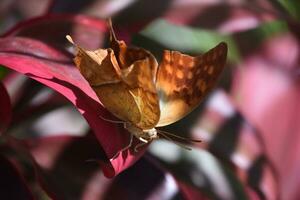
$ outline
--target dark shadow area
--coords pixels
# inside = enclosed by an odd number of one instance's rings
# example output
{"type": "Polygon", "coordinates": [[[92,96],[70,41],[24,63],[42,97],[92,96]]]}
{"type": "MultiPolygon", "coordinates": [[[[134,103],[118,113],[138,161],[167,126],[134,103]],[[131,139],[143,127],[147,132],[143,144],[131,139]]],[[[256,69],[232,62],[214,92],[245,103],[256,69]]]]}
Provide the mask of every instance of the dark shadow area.
{"type": "Polygon", "coordinates": [[[31,19],[23,22],[19,24],[3,36],[16,36],[34,39],[42,42],[48,46],[60,51],[66,56],[71,57],[71,54],[65,49],[73,46],[66,40],[66,35],[71,35],[77,44],[84,48],[91,49],[95,49],[100,47],[103,43],[104,35],[106,31],[105,23],[100,20],[97,20],[88,16],[82,16],[80,17],[72,15],[64,14],[54,14],[50,15],[47,15],[31,19]]]}
{"type": "MultiPolygon", "coordinates": [[[[142,158],[134,165],[115,178],[110,188],[105,194],[105,200],[120,200],[118,199],[127,200],[133,200],[146,199],[155,194],[159,196],[160,192],[163,194],[165,191],[159,191],[159,187],[164,183],[165,179],[165,174],[164,170],[160,167],[158,163],[155,163],[156,159],[147,154],[148,155],[142,158]],[[151,159],[148,158],[151,157],[151,159]]],[[[173,196],[172,200],[179,199],[183,199],[182,195],[178,192],[173,196]]]]}
{"type": "Polygon", "coordinates": [[[97,1],[95,0],[75,0],[77,1],[71,0],[53,0],[53,2],[49,10],[49,12],[54,13],[79,13],[86,8],[95,2],[97,1]]]}
{"type": "Polygon", "coordinates": [[[32,200],[34,199],[28,187],[19,173],[13,165],[4,157],[0,154],[0,178],[1,176],[0,183],[0,193],[1,199],[7,199],[22,200],[20,199],[28,200],[32,200]]]}
{"type": "Polygon", "coordinates": [[[118,12],[116,16],[114,16],[113,20],[116,25],[125,26],[132,23],[136,24],[143,23],[144,25],[161,16],[169,7],[172,2],[172,0],[137,0],[126,8],[118,12]]]}
{"type": "Polygon", "coordinates": [[[226,121],[215,134],[217,136],[211,142],[209,147],[208,150],[219,157],[220,158],[230,158],[230,156],[234,151],[238,142],[239,137],[241,128],[244,121],[243,117],[240,113],[236,112],[235,115],[226,121]]]}
{"type": "Polygon", "coordinates": [[[17,34],[17,36],[32,38],[39,40],[43,42],[49,46],[55,49],[57,49],[64,50],[64,49],[68,43],[68,42],[65,37],[67,34],[71,34],[72,32],[72,27],[73,27],[71,23],[66,23],[62,21],[58,22],[51,22],[51,20],[47,21],[46,20],[42,22],[29,25],[21,29],[17,34]]]}
{"type": "Polygon", "coordinates": [[[230,16],[231,8],[232,6],[229,5],[225,3],[223,4],[219,4],[215,6],[212,6],[208,7],[192,20],[189,24],[191,26],[204,28],[202,29],[214,29],[226,21],[226,19],[230,16]]]}
{"type": "Polygon", "coordinates": [[[235,41],[237,42],[238,48],[240,51],[240,53],[241,57],[245,58],[257,51],[260,47],[263,40],[264,40],[261,36],[261,34],[259,30],[254,29],[244,32],[240,32],[233,35],[235,41]],[[250,34],[251,38],[249,36],[250,34]],[[254,41],[256,42],[253,42],[254,41]]]}
{"type": "Polygon", "coordinates": [[[62,152],[58,156],[55,161],[55,165],[49,171],[43,170],[42,173],[48,188],[57,195],[59,199],[63,199],[70,200],[77,199],[81,196],[93,175],[94,176],[96,172],[100,172],[100,167],[97,161],[100,160],[107,161],[104,150],[102,149],[93,133],[91,133],[84,137],[74,138],[73,140],[66,144],[62,152]]]}
{"type": "Polygon", "coordinates": [[[258,195],[259,195],[260,199],[265,200],[266,198],[263,191],[261,189],[260,183],[261,183],[263,176],[264,167],[266,167],[266,159],[263,157],[265,156],[261,156],[256,159],[248,171],[248,181],[249,185],[253,188],[258,195]]]}
{"type": "MultiPolygon", "coordinates": [[[[134,36],[132,42],[133,45],[146,49],[152,53],[155,57],[157,60],[159,64],[163,56],[162,55],[164,50],[174,50],[180,51],[179,49],[170,49],[170,48],[163,45],[162,44],[151,39],[139,34],[135,35],[134,36]]],[[[199,54],[199,52],[195,52],[181,51],[182,54],[183,53],[191,55],[195,55],[194,56],[199,54]]]]}
{"type": "Polygon", "coordinates": [[[137,163],[121,174],[116,177],[113,182],[110,188],[106,193],[104,199],[108,200],[115,199],[133,200],[138,199],[146,199],[151,192],[160,184],[164,177],[164,173],[160,170],[153,166],[150,162],[143,158],[141,158],[137,163]]]}

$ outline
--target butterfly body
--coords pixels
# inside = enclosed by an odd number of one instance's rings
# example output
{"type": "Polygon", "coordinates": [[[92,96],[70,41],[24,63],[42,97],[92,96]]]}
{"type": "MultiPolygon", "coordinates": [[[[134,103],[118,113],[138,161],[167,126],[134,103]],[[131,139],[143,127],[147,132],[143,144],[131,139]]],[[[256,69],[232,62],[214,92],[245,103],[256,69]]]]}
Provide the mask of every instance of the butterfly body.
{"type": "MultiPolygon", "coordinates": [[[[205,54],[194,57],[175,51],[171,51],[165,50],[160,65],[151,53],[141,48],[127,47],[123,41],[117,40],[110,23],[111,43],[111,48],[92,51],[86,51],[77,45],[78,52],[74,60],[77,67],[96,93],[102,104],[113,114],[124,122],[124,127],[138,139],[144,143],[148,143],[161,135],[167,138],[162,132],[157,130],[156,127],[166,126],[177,121],[186,115],[199,105],[208,92],[213,88],[225,64],[227,52],[227,44],[222,42],[205,54]]],[[[67,39],[74,44],[71,38],[67,39]]]]}

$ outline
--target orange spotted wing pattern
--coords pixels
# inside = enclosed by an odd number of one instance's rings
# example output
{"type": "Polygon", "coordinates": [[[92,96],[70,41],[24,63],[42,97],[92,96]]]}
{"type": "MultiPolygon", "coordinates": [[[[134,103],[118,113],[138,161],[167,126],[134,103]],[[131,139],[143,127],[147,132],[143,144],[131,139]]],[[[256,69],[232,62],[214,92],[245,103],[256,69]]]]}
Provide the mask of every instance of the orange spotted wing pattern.
{"type": "Polygon", "coordinates": [[[161,114],[159,122],[156,126],[164,126],[175,122],[183,117],[197,107],[203,99],[211,90],[215,85],[219,76],[223,69],[226,61],[227,51],[227,44],[222,42],[205,54],[195,57],[189,56],[176,51],[164,51],[163,57],[158,70],[156,85],[160,100],[160,106],[161,114]]]}

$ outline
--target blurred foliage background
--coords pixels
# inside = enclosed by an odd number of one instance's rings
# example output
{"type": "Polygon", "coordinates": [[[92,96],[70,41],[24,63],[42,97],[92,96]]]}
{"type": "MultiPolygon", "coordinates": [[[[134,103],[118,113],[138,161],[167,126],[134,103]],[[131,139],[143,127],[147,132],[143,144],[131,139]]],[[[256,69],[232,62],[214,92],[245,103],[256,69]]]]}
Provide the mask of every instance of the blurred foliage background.
{"type": "MultiPolygon", "coordinates": [[[[78,16],[81,23],[89,23],[84,16],[99,20],[112,17],[118,37],[131,45],[142,47],[150,51],[160,60],[164,49],[170,49],[193,55],[202,54],[223,40],[228,44],[229,50],[227,64],[215,90],[206,98],[199,107],[182,120],[162,129],[172,133],[202,140],[200,144],[193,144],[192,151],[187,151],[167,141],[161,140],[152,143],[143,157],[131,167],[112,179],[105,178],[97,163],[85,161],[103,158],[105,154],[93,135],[94,131],[70,102],[59,93],[25,76],[8,69],[5,65],[0,66],[0,78],[9,95],[12,108],[12,119],[8,127],[0,130],[4,133],[0,141],[0,180],[0,192],[1,198],[26,199],[103,199],[298,199],[300,195],[298,188],[300,183],[300,159],[298,155],[300,151],[300,109],[299,105],[300,93],[299,69],[300,61],[300,3],[296,0],[255,0],[251,1],[237,0],[108,0],[26,0],[0,0],[0,32],[4,38],[18,36],[26,38],[34,38],[52,47],[62,46],[66,49],[70,48],[64,38],[65,33],[69,33],[88,48],[93,49],[106,47],[107,37],[75,25],[78,22],[64,23],[68,16],[78,16]],[[41,16],[45,16],[38,20],[29,20],[41,16]]],[[[0,102],[0,119],[4,119],[6,106],[3,93],[0,102]]],[[[6,52],[3,46],[0,53],[6,52]]]]}

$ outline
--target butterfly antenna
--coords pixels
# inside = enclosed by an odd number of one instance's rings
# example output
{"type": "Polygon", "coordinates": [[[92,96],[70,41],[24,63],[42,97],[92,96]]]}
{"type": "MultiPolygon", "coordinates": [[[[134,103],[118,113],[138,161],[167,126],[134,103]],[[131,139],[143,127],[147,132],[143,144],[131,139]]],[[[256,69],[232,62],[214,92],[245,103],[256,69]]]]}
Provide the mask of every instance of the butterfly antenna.
{"type": "Polygon", "coordinates": [[[108,119],[103,117],[103,116],[100,115],[99,117],[103,120],[108,122],[120,124],[124,124],[127,122],[121,121],[108,119]]]}
{"type": "Polygon", "coordinates": [[[157,131],[160,133],[164,133],[165,135],[169,135],[175,138],[180,139],[184,141],[191,142],[196,142],[194,143],[203,142],[200,140],[192,139],[176,135],[165,131],[159,130],[157,131]]]}
{"type": "Polygon", "coordinates": [[[82,48],[76,44],[70,35],[66,35],[66,39],[80,51],[80,52],[85,53],[83,48],[82,48]]]}
{"type": "Polygon", "coordinates": [[[75,45],[75,44],[71,36],[70,35],[66,35],[66,39],[71,43],[74,45],[75,45]]]}
{"type": "Polygon", "coordinates": [[[116,36],[114,32],[114,31],[111,18],[109,18],[108,17],[107,22],[110,32],[110,41],[117,41],[116,36]]]}
{"type": "Polygon", "coordinates": [[[79,49],[83,51],[83,49],[76,44],[70,35],[66,35],[66,39],[73,45],[79,49]]]}
{"type": "Polygon", "coordinates": [[[176,141],[169,137],[164,133],[159,130],[158,129],[158,133],[166,139],[181,147],[182,148],[186,149],[187,150],[192,150],[192,149],[179,142],[176,141]]]}

